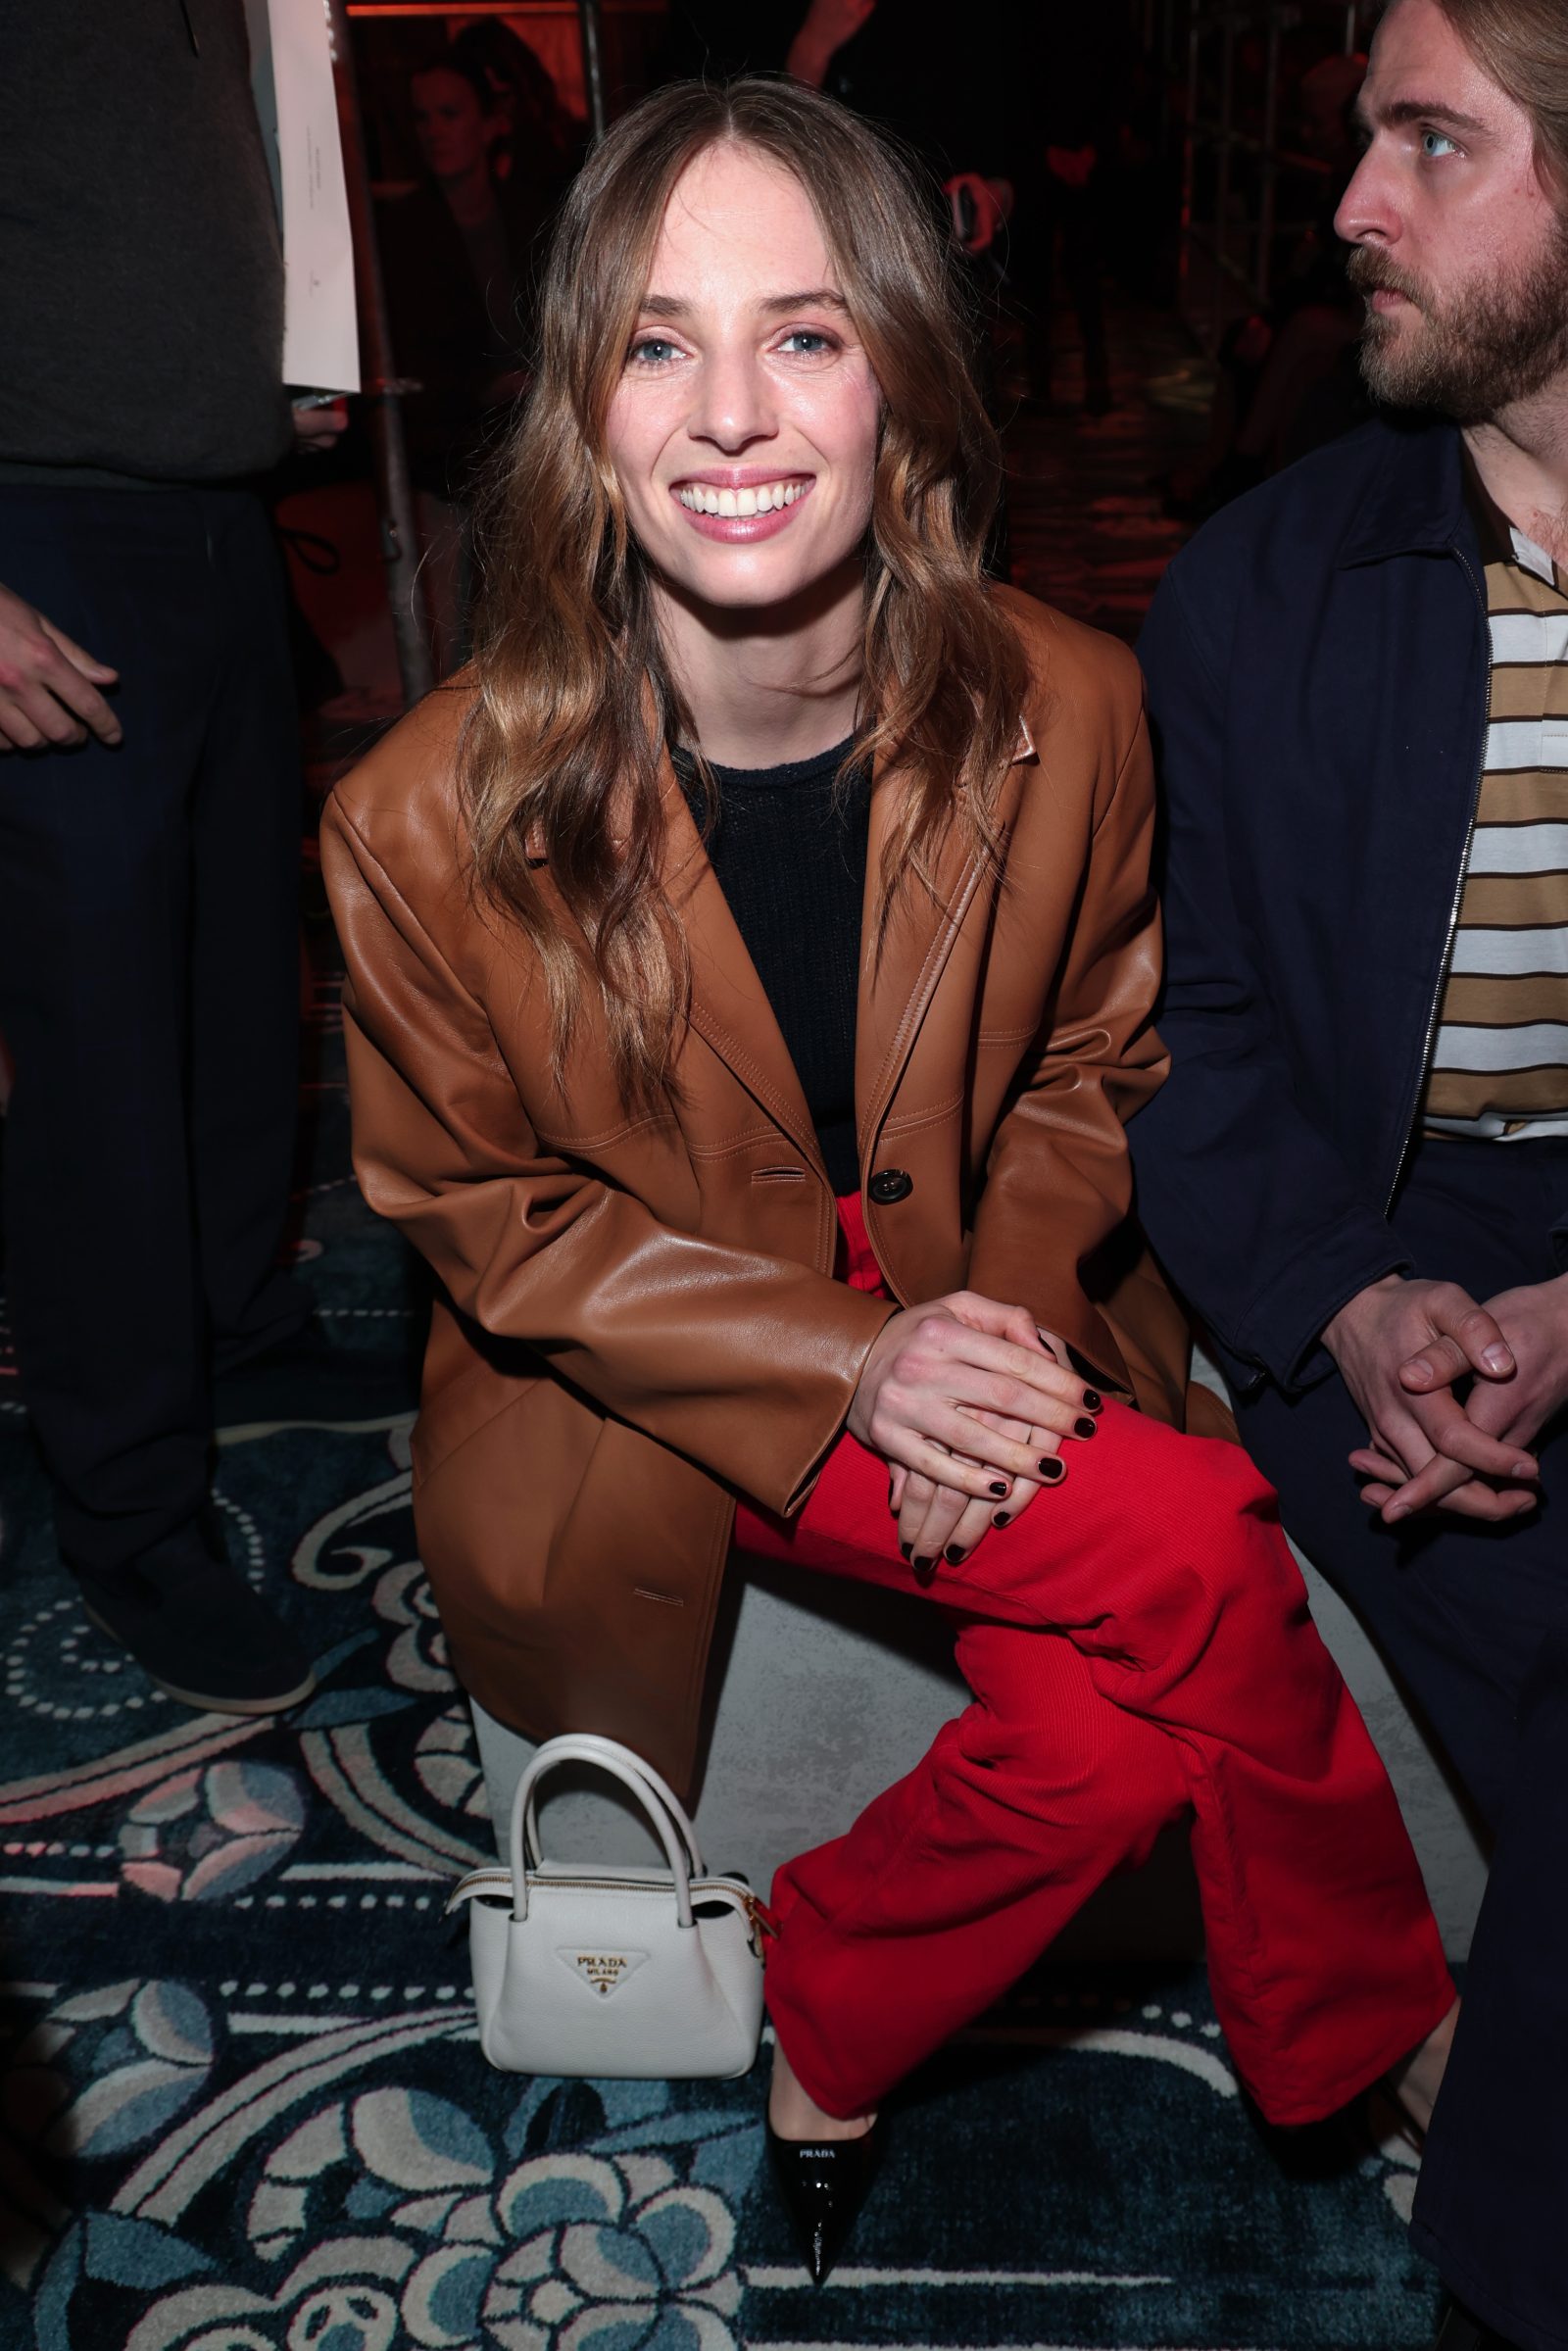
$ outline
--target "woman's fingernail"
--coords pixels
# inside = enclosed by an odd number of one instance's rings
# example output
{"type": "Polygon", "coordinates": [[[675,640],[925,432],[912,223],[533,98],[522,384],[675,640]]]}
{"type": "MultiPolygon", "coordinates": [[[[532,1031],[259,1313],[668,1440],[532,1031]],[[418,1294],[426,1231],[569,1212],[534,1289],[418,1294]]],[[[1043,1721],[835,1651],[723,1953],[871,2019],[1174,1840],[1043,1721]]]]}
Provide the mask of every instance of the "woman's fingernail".
{"type": "Polygon", "coordinates": [[[1074,1433],[1081,1439],[1091,1439],[1097,1432],[1098,1424],[1093,1418],[1083,1417],[1074,1423],[1074,1433]]]}
{"type": "Polygon", "coordinates": [[[944,1551],[944,1555],[948,1562],[956,1566],[961,1564],[966,1555],[966,1551],[962,1547],[955,1545],[948,1545],[944,1551]]]}
{"type": "Polygon", "coordinates": [[[1085,1389],[1083,1400],[1087,1409],[1092,1412],[1099,1411],[1102,1405],[1102,1398],[1099,1393],[1091,1389],[1085,1389]]]}
{"type": "Polygon", "coordinates": [[[1041,1461],[1039,1467],[1041,1477],[1046,1483],[1054,1484],[1060,1482],[1065,1474],[1064,1464],[1057,1458],[1048,1458],[1041,1461]]]}
{"type": "Polygon", "coordinates": [[[928,1586],[934,1578],[937,1563],[932,1559],[917,1557],[913,1562],[913,1569],[917,1582],[924,1586],[928,1586]]]}
{"type": "Polygon", "coordinates": [[[989,1491],[993,1496],[1005,1499],[1009,1493],[1009,1487],[1005,1481],[997,1481],[990,1484],[989,1491]]]}
{"type": "Polygon", "coordinates": [[[994,1515],[993,1525],[998,1528],[1004,1528],[1011,1523],[1011,1514],[1006,1512],[999,1512],[994,1515]]]}
{"type": "Polygon", "coordinates": [[[912,1544],[907,1542],[901,1542],[900,1546],[903,1557],[907,1562],[912,1558],[912,1544]]]}

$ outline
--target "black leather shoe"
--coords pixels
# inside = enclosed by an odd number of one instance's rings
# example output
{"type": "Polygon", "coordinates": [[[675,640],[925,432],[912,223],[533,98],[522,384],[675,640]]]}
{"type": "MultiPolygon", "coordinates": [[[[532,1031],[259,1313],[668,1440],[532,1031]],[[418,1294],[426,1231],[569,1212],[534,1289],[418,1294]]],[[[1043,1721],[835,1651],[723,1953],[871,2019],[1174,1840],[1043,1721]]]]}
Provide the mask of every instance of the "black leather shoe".
{"type": "Polygon", "coordinates": [[[101,1574],[72,1565],[88,1617],[99,1631],[127,1650],[158,1687],[181,1703],[201,1711],[250,1716],[277,1713],[303,1701],[317,1687],[310,1659],[296,1637],[272,1614],[229,1561],[209,1512],[199,1522],[177,1531],[122,1567],[101,1574]]]}
{"type": "Polygon", "coordinates": [[[1488,2328],[1463,2309],[1456,2301],[1449,2305],[1436,2339],[1435,2351],[1519,2351],[1509,2339],[1488,2328]]]}
{"type": "Polygon", "coordinates": [[[766,2134],[770,2163],[783,2202],[791,2217],[813,2283],[822,2284],[835,2265],[870,2188],[880,2159],[881,2128],[879,2120],[865,2135],[846,2140],[800,2142],[779,2137],[769,2122],[766,2134]]]}

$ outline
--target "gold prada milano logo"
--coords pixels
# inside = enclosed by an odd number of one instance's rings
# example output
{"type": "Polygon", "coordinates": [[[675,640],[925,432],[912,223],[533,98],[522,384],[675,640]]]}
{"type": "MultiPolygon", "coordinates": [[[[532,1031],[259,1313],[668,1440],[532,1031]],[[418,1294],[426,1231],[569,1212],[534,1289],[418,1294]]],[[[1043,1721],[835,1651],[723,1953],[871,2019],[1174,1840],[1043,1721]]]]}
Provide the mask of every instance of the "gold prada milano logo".
{"type": "Polygon", "coordinates": [[[583,1951],[573,1946],[558,1946],[557,1956],[600,1997],[609,1998],[650,1955],[643,1950],[600,1951],[583,1951]]]}

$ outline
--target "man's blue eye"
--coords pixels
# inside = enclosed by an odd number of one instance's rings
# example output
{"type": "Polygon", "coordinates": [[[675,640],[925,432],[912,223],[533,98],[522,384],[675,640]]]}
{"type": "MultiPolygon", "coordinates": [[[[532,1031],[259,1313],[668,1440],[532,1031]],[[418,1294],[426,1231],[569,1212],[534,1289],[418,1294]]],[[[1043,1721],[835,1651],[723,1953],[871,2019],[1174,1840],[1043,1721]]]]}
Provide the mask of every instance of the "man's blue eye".
{"type": "Polygon", "coordinates": [[[1423,155],[1430,159],[1441,160],[1439,149],[1457,152],[1455,142],[1447,135],[1432,129],[1422,132],[1421,145],[1423,155]]]}

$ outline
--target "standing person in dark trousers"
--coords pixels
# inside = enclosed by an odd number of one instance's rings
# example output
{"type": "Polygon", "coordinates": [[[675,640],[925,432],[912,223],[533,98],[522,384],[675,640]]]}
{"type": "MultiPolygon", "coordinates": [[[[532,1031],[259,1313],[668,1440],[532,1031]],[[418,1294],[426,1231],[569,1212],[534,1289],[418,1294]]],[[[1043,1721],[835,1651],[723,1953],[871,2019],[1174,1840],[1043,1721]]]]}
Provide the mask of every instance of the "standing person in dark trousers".
{"type": "Polygon", "coordinates": [[[215,1377],[223,1419],[328,1405],[346,1419],[364,1396],[313,1355],[305,1298],[276,1267],[290,1182],[296,1101],[300,781],[280,571],[266,509],[253,485],[290,447],[290,409],[280,378],[283,273],[270,185],[251,94],[242,0],[0,1],[0,270],[8,320],[0,385],[0,1022],[16,1070],[5,1139],[6,1273],[24,1396],[55,1490],[59,1545],[95,1620],[185,1703],[244,1714],[281,1709],[313,1688],[309,1657],[228,1562],[208,1489],[215,1377]],[[293,1360],[270,1395],[256,1376],[285,1344],[293,1360]]]}
{"type": "Polygon", "coordinates": [[[1559,0],[1396,0],[1380,27],[1359,108],[1369,144],[1337,215],[1368,311],[1362,367],[1377,397],[1427,416],[1376,422],[1311,457],[1215,518],[1166,575],[1142,643],[1166,795],[1168,984],[1160,1023],[1174,1074],[1131,1129],[1142,1218],[1165,1263],[1210,1328],[1233,1384],[1244,1442],[1280,1493],[1286,1524],[1367,1620],[1427,1714],[1498,1839],[1452,2063],[1433,2123],[1415,2212],[1415,2235],[1457,2296],[1443,2351],[1568,2345],[1568,2245],[1559,2223],[1568,2166],[1568,1572],[1559,1523],[1568,1456],[1568,23],[1559,0]]]}

